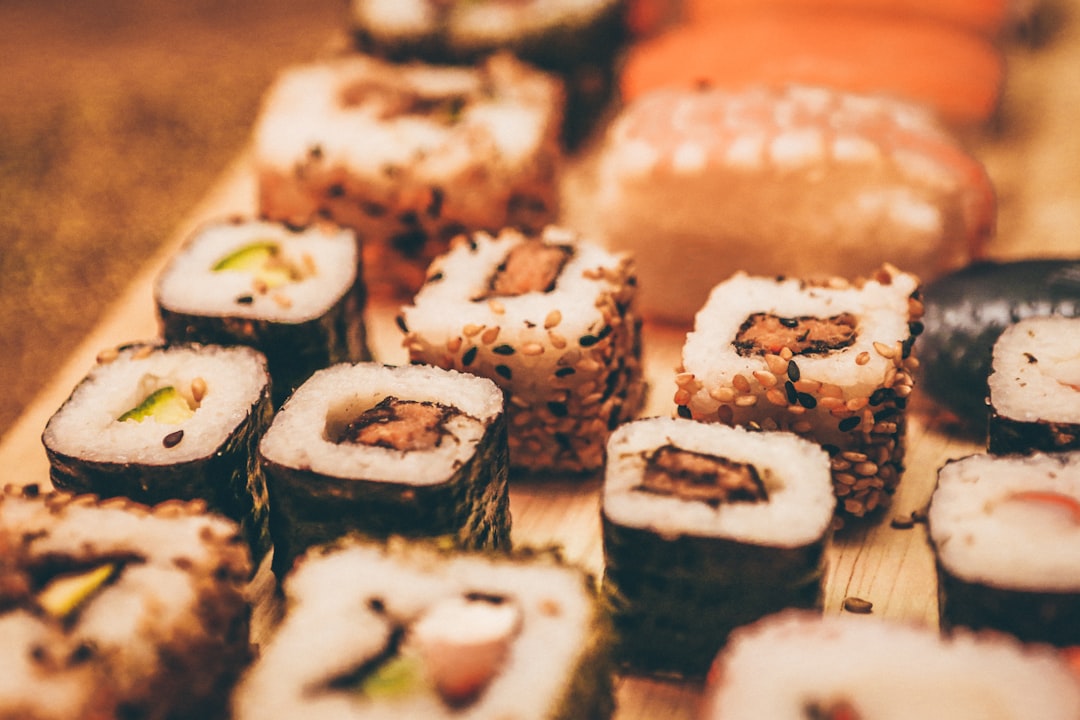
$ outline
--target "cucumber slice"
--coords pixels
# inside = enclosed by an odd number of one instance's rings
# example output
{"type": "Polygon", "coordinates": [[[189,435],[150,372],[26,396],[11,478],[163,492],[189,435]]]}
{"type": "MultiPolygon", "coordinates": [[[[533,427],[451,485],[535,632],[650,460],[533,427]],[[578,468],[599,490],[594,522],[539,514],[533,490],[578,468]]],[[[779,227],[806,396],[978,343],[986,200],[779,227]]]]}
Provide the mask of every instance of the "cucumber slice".
{"type": "Polygon", "coordinates": [[[134,421],[139,422],[152,417],[160,423],[173,425],[180,424],[194,415],[194,411],[183,396],[172,386],[165,386],[148,395],[142,402],[119,417],[119,421],[134,421]]]}
{"type": "Polygon", "coordinates": [[[39,606],[52,617],[63,620],[76,611],[117,572],[118,566],[114,563],[107,563],[84,571],[59,576],[48,583],[37,595],[36,599],[39,606]]]}
{"type": "Polygon", "coordinates": [[[299,267],[282,256],[280,245],[276,242],[268,240],[260,240],[240,247],[217,261],[212,267],[213,272],[237,271],[250,273],[269,290],[302,279],[304,274],[299,267]]]}

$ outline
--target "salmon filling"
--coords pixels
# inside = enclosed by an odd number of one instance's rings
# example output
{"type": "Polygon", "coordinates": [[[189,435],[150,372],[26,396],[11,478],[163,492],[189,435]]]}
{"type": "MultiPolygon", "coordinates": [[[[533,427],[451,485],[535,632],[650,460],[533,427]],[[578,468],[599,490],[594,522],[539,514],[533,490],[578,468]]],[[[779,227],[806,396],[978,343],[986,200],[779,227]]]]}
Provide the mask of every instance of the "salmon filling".
{"type": "Polygon", "coordinates": [[[438,403],[404,400],[389,396],[347,425],[335,441],[407,451],[429,450],[439,446],[444,436],[448,433],[444,426],[447,421],[461,414],[459,410],[438,403]]]}
{"type": "Polygon", "coordinates": [[[648,459],[639,489],[646,492],[703,502],[713,507],[729,502],[760,502],[768,499],[767,491],[758,471],[753,465],[737,462],[724,458],[684,450],[668,445],[656,450],[648,459]]]}
{"type": "Polygon", "coordinates": [[[567,263],[573,255],[573,250],[570,246],[550,244],[537,239],[519,243],[508,253],[489,279],[487,291],[474,300],[484,300],[494,297],[511,297],[533,292],[550,292],[554,290],[557,281],[567,263]]]}
{"type": "Polygon", "coordinates": [[[786,347],[795,355],[824,354],[850,346],[855,342],[857,319],[852,313],[843,313],[826,318],[807,316],[788,318],[766,313],[753,313],[740,327],[733,344],[740,356],[774,354],[786,347]]]}

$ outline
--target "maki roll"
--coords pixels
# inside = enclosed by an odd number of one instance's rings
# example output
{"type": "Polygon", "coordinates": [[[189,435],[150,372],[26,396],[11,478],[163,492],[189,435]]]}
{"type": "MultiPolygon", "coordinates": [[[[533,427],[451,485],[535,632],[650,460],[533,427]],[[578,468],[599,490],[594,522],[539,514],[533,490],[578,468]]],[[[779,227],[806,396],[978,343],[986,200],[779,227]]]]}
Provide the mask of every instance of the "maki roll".
{"type": "Polygon", "coordinates": [[[786,432],[765,433],[674,418],[652,418],[623,424],[610,438],[601,509],[605,565],[604,588],[613,598],[619,658],[632,671],[702,677],[731,630],[786,607],[820,608],[825,545],[830,534],[834,505],[828,454],[815,444],[786,432]]]}
{"type": "Polygon", "coordinates": [[[1014,634],[1023,640],[1045,642],[1063,646],[1080,645],[1080,453],[1001,456],[975,455],[946,463],[940,470],[928,513],[929,531],[938,569],[941,618],[944,627],[994,628],[1014,634]]]}
{"type": "Polygon", "coordinates": [[[47,423],[42,439],[50,464],[50,477],[55,488],[107,498],[121,496],[150,505],[173,499],[203,499],[210,509],[238,522],[257,562],[270,547],[265,479],[257,463],[256,445],[271,421],[270,381],[264,356],[251,348],[189,344],[167,345],[136,344],[99,354],[98,362],[47,423]]]}
{"type": "Polygon", "coordinates": [[[262,220],[237,218],[212,222],[198,229],[157,278],[154,294],[162,333],[167,342],[196,342],[227,345],[240,344],[256,348],[267,355],[276,407],[315,370],[340,362],[370,359],[363,315],[366,299],[358,241],[353,231],[323,223],[299,228],[262,220]]]}
{"type": "Polygon", "coordinates": [[[0,495],[0,661],[0,717],[39,720],[69,720],[73,718],[138,718],[148,720],[226,717],[227,701],[235,681],[251,656],[248,637],[249,609],[244,593],[253,566],[234,521],[206,513],[203,501],[172,501],[149,507],[124,499],[106,500],[57,492],[39,493],[33,484],[22,489],[6,488],[0,495]]]}
{"type": "Polygon", "coordinates": [[[260,213],[270,219],[301,225],[323,217],[356,230],[363,239],[364,265],[369,289],[378,297],[410,295],[421,285],[427,265],[457,233],[512,225],[538,229],[555,217],[558,205],[559,129],[564,103],[559,81],[505,54],[494,56],[474,67],[445,67],[419,64],[396,65],[368,56],[354,54],[286,70],[268,94],[255,132],[254,151],[260,213]]]}
{"type": "Polygon", "coordinates": [[[505,554],[456,553],[396,538],[385,544],[370,544],[351,538],[308,551],[285,580],[286,613],[278,630],[240,684],[233,700],[235,720],[272,720],[276,718],[498,718],[533,719],[610,717],[614,709],[608,622],[589,579],[580,569],[562,563],[549,553],[505,554]]]}
{"type": "Polygon", "coordinates": [[[888,504],[903,471],[907,400],[913,388],[916,360],[912,354],[922,311],[917,278],[885,265],[874,276],[851,281],[835,278],[820,281],[758,277],[739,272],[713,289],[682,349],[682,370],[676,377],[675,401],[679,416],[767,430],[789,430],[823,445],[831,454],[834,489],[842,515],[860,517],[888,504]]]}
{"type": "Polygon", "coordinates": [[[426,284],[399,318],[410,360],[460,370],[491,378],[508,394],[511,465],[529,471],[592,472],[602,467],[607,436],[617,425],[635,416],[645,398],[640,343],[640,320],[635,309],[636,279],[633,261],[626,255],[611,253],[565,229],[550,226],[537,236],[506,228],[496,236],[481,232],[460,239],[431,265],[426,284]]]}
{"type": "Polygon", "coordinates": [[[503,393],[490,380],[427,366],[395,367],[372,363],[341,364],[318,372],[300,388],[278,413],[259,445],[260,462],[265,469],[271,503],[270,528],[274,543],[273,570],[281,578],[305,549],[355,531],[378,539],[394,535],[443,538],[454,546],[468,549],[509,547],[510,537],[507,434],[503,393]]]}
{"type": "Polygon", "coordinates": [[[1004,330],[993,345],[991,371],[988,381],[989,397],[988,450],[996,454],[1020,453],[1036,451],[1053,452],[1080,449],[1080,318],[1050,317],[1032,317],[1017,322],[1004,330]]]}
{"type": "Polygon", "coordinates": [[[572,147],[583,141],[612,96],[617,54],[625,42],[624,0],[451,0],[350,0],[349,17],[356,45],[360,50],[399,61],[419,59],[434,63],[472,64],[497,51],[506,50],[528,62],[558,75],[563,80],[568,96],[564,137],[572,147]]]}
{"type": "Polygon", "coordinates": [[[946,638],[928,628],[868,618],[812,615],[795,610],[769,617],[737,631],[717,659],[706,686],[702,720],[836,720],[934,718],[954,720],[985,720],[989,718],[1038,718],[1042,720],[1064,720],[1080,716],[1080,686],[1064,658],[1045,646],[1026,646],[1005,634],[960,632],[946,638]]]}

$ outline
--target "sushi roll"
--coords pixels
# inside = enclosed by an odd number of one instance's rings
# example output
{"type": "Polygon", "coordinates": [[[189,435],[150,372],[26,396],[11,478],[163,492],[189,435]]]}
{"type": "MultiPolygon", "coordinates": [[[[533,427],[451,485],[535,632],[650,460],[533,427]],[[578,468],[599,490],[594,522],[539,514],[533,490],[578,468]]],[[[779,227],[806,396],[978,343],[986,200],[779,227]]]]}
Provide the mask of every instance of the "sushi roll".
{"type": "Polygon", "coordinates": [[[614,709],[609,623],[589,578],[578,568],[561,563],[549,553],[505,554],[453,553],[395,538],[384,544],[361,543],[352,538],[308,551],[285,581],[286,612],[279,629],[240,684],[234,698],[234,720],[274,720],[278,718],[514,718],[518,720],[561,718],[609,718],[614,709]]]}
{"type": "Polygon", "coordinates": [[[244,594],[253,566],[235,522],[206,512],[205,502],[170,501],[150,507],[124,499],[106,500],[57,492],[43,493],[32,485],[21,488],[7,487],[0,495],[0,667],[0,717],[24,720],[118,719],[177,720],[184,718],[224,718],[233,685],[252,656],[248,636],[249,608],[244,594]]]}
{"type": "Polygon", "coordinates": [[[366,300],[359,247],[355,232],[324,223],[298,228],[256,219],[236,218],[211,222],[198,229],[157,278],[154,293],[161,330],[166,341],[249,345],[266,354],[272,379],[273,396],[276,407],[315,370],[335,363],[370,359],[363,316],[366,300]]]}
{"type": "Polygon", "coordinates": [[[675,378],[678,389],[674,398],[679,416],[767,430],[789,430],[825,446],[832,458],[833,481],[840,516],[860,517],[888,504],[903,471],[907,400],[913,388],[916,359],[912,353],[922,314],[918,278],[885,265],[873,277],[851,280],[836,278],[819,281],[755,277],[740,272],[714,287],[682,349],[682,369],[675,378]]]}
{"type": "Polygon", "coordinates": [[[1022,453],[1037,451],[1054,452],[1080,449],[1080,318],[1050,317],[1031,317],[1012,324],[1003,331],[993,345],[990,375],[988,379],[989,397],[988,450],[996,454],[1022,453]]]}
{"type": "Polygon", "coordinates": [[[46,424],[42,438],[49,462],[51,482],[56,488],[76,493],[90,493],[105,498],[122,496],[150,506],[171,499],[205,501],[210,509],[238,522],[257,562],[269,550],[268,507],[264,475],[257,464],[257,443],[271,421],[270,381],[264,356],[251,348],[189,344],[169,345],[136,344],[100,353],[98,362],[46,424]]]}
{"type": "Polygon", "coordinates": [[[618,657],[630,671],[696,677],[704,676],[713,658],[733,629],[788,607],[820,608],[825,545],[831,533],[834,504],[828,454],[814,443],[785,432],[766,433],[675,418],[651,418],[622,424],[610,437],[601,506],[605,566],[604,589],[613,599],[618,657]]]}
{"type": "Polygon", "coordinates": [[[321,216],[353,229],[362,237],[366,280],[374,298],[410,296],[421,285],[427,265],[458,233],[510,225],[536,229],[553,220],[558,210],[558,171],[563,157],[558,138],[565,100],[558,80],[503,53],[472,67],[435,66],[416,63],[397,65],[358,53],[287,69],[268,93],[255,132],[253,153],[257,179],[259,212],[270,219],[301,226],[321,216]]]}
{"type": "Polygon", "coordinates": [[[318,372],[295,393],[275,417],[259,446],[260,462],[266,474],[270,500],[270,528],[274,543],[273,571],[281,578],[305,549],[355,531],[378,539],[394,535],[443,538],[454,546],[468,549],[509,547],[510,540],[507,433],[503,393],[488,379],[426,366],[395,367],[372,363],[341,364],[318,372]]]}
{"type": "Polygon", "coordinates": [[[482,232],[462,238],[430,267],[427,283],[399,318],[410,360],[465,371],[493,379],[508,395],[511,465],[525,471],[593,472],[603,465],[604,447],[611,430],[637,413],[644,399],[639,320],[635,309],[636,277],[631,257],[611,253],[565,229],[551,226],[535,236],[507,228],[495,236],[482,232]]]}
{"type": "Polygon", "coordinates": [[[701,720],[807,720],[939,718],[953,720],[985,720],[989,718],[1038,718],[1042,720],[1064,720],[1080,716],[1080,685],[1063,657],[1044,646],[1027,646],[1003,634],[959,632],[943,639],[935,630],[896,622],[847,616],[823,616],[791,611],[771,616],[737,631],[718,657],[705,690],[701,720]]]}
{"type": "Polygon", "coordinates": [[[349,17],[356,45],[362,51],[399,61],[419,59],[434,63],[472,64],[497,51],[510,51],[521,59],[560,76],[568,94],[564,137],[571,148],[582,142],[612,97],[617,54],[625,44],[624,0],[458,0],[350,0],[349,17]]]}
{"type": "Polygon", "coordinates": [[[714,285],[739,270],[760,276],[868,275],[887,262],[929,280],[982,255],[994,231],[996,200],[987,171],[935,117],[920,106],[888,99],[807,86],[754,88],[663,89],[655,91],[624,107],[609,126],[597,160],[595,189],[566,198],[567,214],[574,224],[609,247],[634,253],[640,267],[642,314],[688,324],[714,285]]]}
{"type": "Polygon", "coordinates": [[[940,469],[928,516],[930,538],[937,562],[942,625],[947,629],[961,626],[1004,630],[1026,641],[1038,641],[1063,646],[1080,644],[1080,452],[1023,456],[974,455],[949,462],[940,469]]]}

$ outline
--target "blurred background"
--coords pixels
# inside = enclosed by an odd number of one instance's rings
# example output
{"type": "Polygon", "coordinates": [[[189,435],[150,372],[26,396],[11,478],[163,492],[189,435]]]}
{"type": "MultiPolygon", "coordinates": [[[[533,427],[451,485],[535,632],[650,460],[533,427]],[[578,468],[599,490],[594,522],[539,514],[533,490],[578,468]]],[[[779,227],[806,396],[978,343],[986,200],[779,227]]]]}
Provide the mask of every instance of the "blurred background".
{"type": "Polygon", "coordinates": [[[245,145],[263,92],[283,65],[316,57],[342,29],[345,0],[0,0],[0,23],[5,36],[0,53],[0,285],[0,383],[7,397],[0,405],[0,438],[153,252],[166,240],[245,145]]]}

